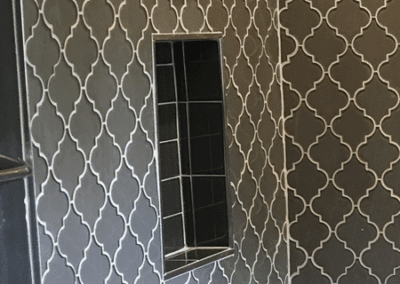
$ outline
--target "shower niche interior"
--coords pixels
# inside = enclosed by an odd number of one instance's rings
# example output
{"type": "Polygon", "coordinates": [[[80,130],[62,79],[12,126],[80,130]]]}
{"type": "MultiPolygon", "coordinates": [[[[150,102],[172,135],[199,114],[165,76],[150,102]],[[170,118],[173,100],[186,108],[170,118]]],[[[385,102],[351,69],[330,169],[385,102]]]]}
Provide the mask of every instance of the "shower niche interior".
{"type": "Polygon", "coordinates": [[[227,161],[225,141],[225,126],[223,92],[221,69],[220,44],[219,39],[181,39],[155,41],[155,64],[157,108],[157,125],[158,129],[160,182],[164,260],[164,274],[167,279],[204,264],[233,254],[229,216],[229,198],[227,194],[227,182],[226,175],[227,161]]]}

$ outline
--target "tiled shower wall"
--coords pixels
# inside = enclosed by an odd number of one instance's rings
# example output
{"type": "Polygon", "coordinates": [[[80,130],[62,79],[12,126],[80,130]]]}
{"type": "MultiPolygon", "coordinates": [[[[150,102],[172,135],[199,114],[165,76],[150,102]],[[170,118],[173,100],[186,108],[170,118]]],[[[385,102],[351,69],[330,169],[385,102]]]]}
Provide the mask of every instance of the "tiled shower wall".
{"type": "Polygon", "coordinates": [[[160,228],[160,205],[157,181],[157,144],[155,140],[152,46],[152,33],[196,33],[221,32],[226,93],[230,170],[229,190],[233,201],[233,224],[235,255],[173,279],[169,283],[287,283],[287,247],[285,231],[286,202],[281,178],[284,165],[282,133],[282,100],[277,66],[280,60],[276,0],[198,0],[22,0],[25,56],[31,131],[41,271],[42,283],[161,283],[163,273],[160,228]]]}
{"type": "Polygon", "coordinates": [[[400,85],[400,54],[399,47],[400,33],[398,17],[400,10],[400,1],[370,0],[344,0],[340,1],[297,0],[293,1],[280,1],[281,38],[285,111],[286,146],[290,233],[290,271],[293,284],[314,283],[356,284],[361,283],[400,283],[400,185],[399,181],[400,117],[399,99],[400,85]]]}

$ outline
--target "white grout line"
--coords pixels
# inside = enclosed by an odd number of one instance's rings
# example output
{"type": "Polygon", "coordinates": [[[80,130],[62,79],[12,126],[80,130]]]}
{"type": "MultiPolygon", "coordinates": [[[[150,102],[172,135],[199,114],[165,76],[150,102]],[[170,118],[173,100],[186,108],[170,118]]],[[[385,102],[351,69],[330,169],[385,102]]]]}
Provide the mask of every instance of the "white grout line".
{"type": "Polygon", "coordinates": [[[175,213],[161,218],[164,220],[167,220],[177,216],[181,215],[184,220],[183,212],[177,212],[179,213],[175,213]]]}
{"type": "Polygon", "coordinates": [[[163,141],[159,141],[159,144],[165,144],[171,142],[178,142],[178,138],[176,138],[172,139],[163,141]]]}
{"type": "Polygon", "coordinates": [[[170,177],[163,179],[160,180],[160,182],[162,182],[171,181],[171,180],[179,178],[179,175],[171,177],[170,177]]]}

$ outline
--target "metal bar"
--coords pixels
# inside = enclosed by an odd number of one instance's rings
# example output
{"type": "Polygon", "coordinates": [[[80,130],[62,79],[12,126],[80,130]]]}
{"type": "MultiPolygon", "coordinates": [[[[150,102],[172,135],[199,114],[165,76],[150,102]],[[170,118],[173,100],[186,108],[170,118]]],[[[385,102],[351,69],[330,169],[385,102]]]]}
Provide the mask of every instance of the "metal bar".
{"type": "Polygon", "coordinates": [[[0,169],[1,167],[1,163],[5,161],[6,167],[6,168],[0,170],[0,182],[8,181],[26,177],[30,175],[31,175],[32,171],[30,166],[26,163],[23,161],[19,159],[15,159],[2,155],[0,155],[0,169]]]}

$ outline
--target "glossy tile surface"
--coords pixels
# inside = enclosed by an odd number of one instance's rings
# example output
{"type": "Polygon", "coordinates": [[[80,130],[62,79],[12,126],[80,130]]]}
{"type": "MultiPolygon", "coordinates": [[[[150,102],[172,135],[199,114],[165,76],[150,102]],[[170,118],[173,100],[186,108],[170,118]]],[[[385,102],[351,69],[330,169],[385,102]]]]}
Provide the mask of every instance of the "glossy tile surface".
{"type": "Polygon", "coordinates": [[[156,57],[155,62],[157,64],[169,64],[173,62],[172,51],[172,47],[170,42],[162,42],[155,45],[155,53],[156,57]]]}
{"type": "Polygon", "coordinates": [[[188,101],[205,101],[222,100],[221,76],[220,75],[218,43],[215,41],[203,41],[199,42],[193,41],[184,42],[184,55],[186,67],[186,72],[188,96],[188,101]]]}
{"type": "MultiPolygon", "coordinates": [[[[175,101],[168,104],[161,102],[158,106],[158,128],[160,148],[160,167],[162,179],[173,177],[178,174],[180,178],[161,182],[162,215],[164,220],[175,214],[183,214],[184,241],[186,246],[229,246],[228,231],[228,220],[227,216],[228,208],[225,177],[224,136],[224,122],[222,96],[219,101],[205,102],[199,102],[197,97],[192,98],[193,90],[184,88],[181,94],[178,86],[175,95],[175,101]],[[178,172],[172,170],[178,158],[179,168],[178,172]],[[168,139],[179,138],[176,142],[168,142],[168,139]],[[203,177],[195,177],[199,173],[203,177]],[[211,175],[219,175],[219,177],[207,176],[211,175]],[[181,209],[181,199],[184,203],[181,209]],[[183,94],[184,100],[180,98],[183,94]]],[[[212,75],[220,77],[218,41],[181,41],[169,42],[161,41],[155,43],[156,49],[161,51],[156,56],[163,56],[167,47],[173,46],[174,60],[172,65],[175,81],[182,81],[183,87],[188,83],[188,74],[197,70],[193,63],[200,63],[208,66],[218,72],[212,75]]],[[[165,247],[165,252],[169,253],[181,248],[178,246],[165,247]]],[[[213,88],[222,90],[221,79],[219,85],[213,88]]],[[[173,235],[163,235],[164,239],[168,237],[176,237],[173,235]]],[[[158,73],[155,80],[158,85],[158,73]]],[[[164,78],[160,78],[162,85],[164,78]]],[[[162,97],[162,90],[158,89],[162,97]]],[[[207,92],[207,88],[201,87],[207,92]]],[[[167,239],[164,243],[170,243],[167,239]]],[[[157,63],[156,68],[161,65],[157,63]]],[[[158,59],[163,63],[163,59],[158,59]]]]}
{"type": "MultiPolygon", "coordinates": [[[[163,276],[161,224],[161,211],[157,181],[158,148],[157,144],[154,117],[157,106],[153,91],[154,82],[152,33],[177,33],[222,32],[223,72],[227,88],[223,91],[227,104],[227,138],[231,163],[228,185],[233,200],[235,244],[236,255],[182,275],[179,283],[251,283],[284,283],[287,274],[285,265],[286,247],[282,222],[284,216],[278,164],[284,160],[279,155],[278,121],[281,112],[278,69],[277,14],[278,4],[276,0],[197,3],[189,0],[186,6],[174,1],[103,1],[23,0],[25,62],[29,108],[37,217],[38,221],[41,276],[43,283],[173,283],[174,279],[164,281],[163,276]],[[109,226],[114,226],[113,234],[108,230],[109,226]]],[[[166,91],[171,88],[171,80],[166,80],[166,91]]]]}
{"type": "MultiPolygon", "coordinates": [[[[293,283],[307,282],[310,276],[322,283],[351,283],[358,279],[365,283],[391,283],[398,279],[398,190],[397,186],[399,145],[398,123],[399,53],[397,49],[400,36],[397,21],[399,6],[398,1],[248,1],[197,3],[189,1],[186,5],[163,1],[49,1],[24,0],[23,5],[27,79],[37,215],[39,228],[41,276],[45,283],[91,283],[136,281],[146,283],[162,283],[160,215],[156,178],[155,102],[153,92],[152,33],[223,32],[223,71],[227,84],[223,93],[226,98],[230,167],[229,187],[233,205],[236,256],[212,264],[210,270],[200,269],[185,274],[181,282],[208,283],[288,283],[286,259],[289,248],[293,283]],[[287,159],[289,212],[285,212],[285,185],[281,172],[283,168],[283,141],[287,159]],[[283,126],[280,87],[284,90],[285,136],[278,129],[283,126]],[[106,229],[109,223],[115,225],[115,233],[110,235],[106,229]],[[390,261],[381,267],[381,257],[390,261]],[[302,180],[302,173],[307,173],[310,179],[302,180]],[[285,223],[287,213],[290,224],[285,223]]],[[[166,80],[164,91],[171,88],[172,80],[166,80]]]]}
{"type": "Polygon", "coordinates": [[[157,85],[158,103],[171,102],[176,101],[175,96],[174,70],[172,66],[157,66],[156,71],[157,81],[157,85]]]}
{"type": "Polygon", "coordinates": [[[397,138],[399,131],[393,128],[397,120],[399,96],[397,71],[399,67],[398,29],[391,18],[400,11],[400,4],[389,1],[283,1],[280,16],[283,27],[281,33],[286,35],[282,45],[287,54],[282,54],[287,141],[286,146],[287,156],[290,235],[290,261],[292,284],[301,284],[311,280],[320,283],[394,283],[400,279],[399,268],[400,261],[399,244],[395,235],[400,224],[397,217],[400,211],[398,183],[393,183],[393,178],[398,171],[398,158],[400,154],[400,142],[397,138]]]}
{"type": "Polygon", "coordinates": [[[182,219],[182,215],[177,215],[163,220],[163,225],[164,253],[167,254],[171,252],[175,251],[184,247],[184,232],[182,219]]]}
{"type": "Polygon", "coordinates": [[[168,140],[175,139],[178,137],[177,132],[177,118],[176,105],[174,104],[168,104],[166,105],[159,105],[158,107],[159,125],[159,140],[162,142],[168,140]]]}
{"type": "Polygon", "coordinates": [[[161,175],[161,179],[165,179],[178,176],[180,172],[179,170],[178,151],[178,142],[176,141],[171,141],[173,142],[168,142],[160,144],[160,161],[161,175]]]}
{"type": "Polygon", "coordinates": [[[181,204],[181,192],[180,179],[176,178],[171,180],[161,182],[162,206],[162,215],[164,218],[173,215],[182,211],[181,204]]]}
{"type": "Polygon", "coordinates": [[[187,100],[187,96],[186,87],[187,86],[186,82],[185,67],[184,63],[183,42],[181,41],[175,41],[177,42],[173,42],[173,46],[174,58],[176,76],[177,88],[177,94],[178,100],[179,102],[183,102],[187,100]]]}

